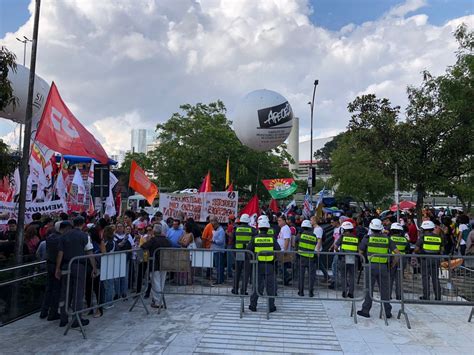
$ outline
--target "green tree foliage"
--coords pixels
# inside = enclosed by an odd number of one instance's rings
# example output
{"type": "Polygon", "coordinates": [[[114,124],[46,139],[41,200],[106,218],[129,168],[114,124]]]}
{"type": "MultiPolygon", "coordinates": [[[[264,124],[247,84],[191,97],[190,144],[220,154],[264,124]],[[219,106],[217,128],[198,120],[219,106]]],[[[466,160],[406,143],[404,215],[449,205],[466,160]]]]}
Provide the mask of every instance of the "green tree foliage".
{"type": "Polygon", "coordinates": [[[336,197],[340,198],[349,197],[360,203],[361,201],[365,208],[368,201],[374,206],[386,198],[392,190],[392,182],[390,178],[385,175],[378,162],[373,156],[373,153],[368,149],[363,147],[358,140],[361,139],[355,134],[346,134],[339,142],[338,147],[331,153],[331,170],[332,176],[331,181],[336,187],[336,197]]]}
{"type": "Polygon", "coordinates": [[[455,185],[458,192],[469,191],[468,187],[459,186],[470,182],[474,169],[474,102],[474,56],[473,52],[474,40],[474,33],[470,31],[463,25],[457,29],[455,36],[459,44],[456,63],[447,69],[445,74],[434,78],[430,73],[425,71],[423,81],[420,87],[408,87],[408,93],[409,103],[407,109],[407,121],[401,125],[400,135],[407,144],[400,146],[400,152],[404,158],[401,173],[405,179],[414,183],[416,192],[418,193],[417,208],[421,208],[426,191],[433,191],[440,190],[450,193],[455,185]]]}
{"type": "Polygon", "coordinates": [[[13,89],[10,81],[8,77],[9,70],[16,72],[16,56],[6,48],[2,46],[0,49],[0,111],[4,110],[8,106],[11,104],[16,105],[18,100],[13,94],[13,89]]]}
{"type": "Polygon", "coordinates": [[[10,151],[10,150],[9,146],[0,139],[0,179],[6,176],[11,176],[13,173],[18,163],[18,160],[13,157],[10,151]]]}
{"type": "Polygon", "coordinates": [[[259,180],[279,177],[283,178],[292,176],[287,168],[282,167],[283,161],[288,155],[284,146],[280,147],[273,152],[257,152],[241,144],[231,127],[231,122],[227,119],[225,106],[220,100],[206,105],[201,103],[194,105],[187,104],[180,107],[182,112],[173,114],[169,120],[162,124],[157,125],[158,139],[160,143],[150,155],[153,171],[160,181],[161,185],[168,186],[173,189],[198,188],[208,171],[210,171],[214,191],[224,191],[226,162],[230,158],[230,175],[235,189],[245,194],[253,194],[257,185],[259,194],[265,194],[265,189],[259,180]]]}

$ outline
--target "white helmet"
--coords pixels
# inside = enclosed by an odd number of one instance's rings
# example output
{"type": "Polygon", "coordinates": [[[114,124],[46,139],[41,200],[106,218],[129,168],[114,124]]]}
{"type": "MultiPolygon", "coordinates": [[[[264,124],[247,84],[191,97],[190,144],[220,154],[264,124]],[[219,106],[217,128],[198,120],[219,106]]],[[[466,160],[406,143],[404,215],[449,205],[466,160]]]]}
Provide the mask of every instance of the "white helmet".
{"type": "Polygon", "coordinates": [[[421,227],[424,230],[433,230],[435,228],[435,224],[431,221],[423,221],[421,227]]]}
{"type": "Polygon", "coordinates": [[[241,215],[240,220],[241,223],[250,223],[250,217],[249,215],[244,213],[244,214],[241,215]]]}
{"type": "Polygon", "coordinates": [[[259,223],[258,221],[258,227],[261,228],[270,228],[270,224],[267,218],[267,221],[266,219],[262,219],[259,223]]]}
{"type": "Polygon", "coordinates": [[[369,228],[376,231],[380,231],[384,229],[383,228],[382,221],[379,219],[375,218],[370,222],[369,227],[369,228]]]}
{"type": "Polygon", "coordinates": [[[400,223],[396,223],[396,222],[391,224],[390,230],[395,230],[402,231],[404,230],[402,225],[400,223]]]}
{"type": "Polygon", "coordinates": [[[351,222],[347,221],[343,222],[341,226],[343,228],[341,229],[348,230],[353,230],[353,224],[351,222]]]}
{"type": "Polygon", "coordinates": [[[310,220],[303,220],[302,224],[301,225],[302,228],[312,228],[312,226],[310,220]]]}
{"type": "Polygon", "coordinates": [[[259,223],[264,220],[269,221],[269,219],[267,215],[260,215],[257,220],[257,223],[259,223]]]}

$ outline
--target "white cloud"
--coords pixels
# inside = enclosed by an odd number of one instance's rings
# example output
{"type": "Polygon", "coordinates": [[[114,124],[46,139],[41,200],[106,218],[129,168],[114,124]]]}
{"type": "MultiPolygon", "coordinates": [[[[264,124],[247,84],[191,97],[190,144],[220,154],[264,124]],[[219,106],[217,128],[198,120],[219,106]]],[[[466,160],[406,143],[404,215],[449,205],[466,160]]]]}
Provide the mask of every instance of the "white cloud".
{"type": "MultiPolygon", "coordinates": [[[[114,1],[76,0],[64,1],[44,0],[42,4],[37,71],[47,81],[55,81],[64,99],[75,114],[103,143],[109,153],[130,148],[130,128],[154,128],[156,123],[164,121],[184,103],[208,102],[222,98],[231,113],[238,100],[249,91],[262,88],[278,91],[290,100],[296,115],[300,117],[300,136],[309,135],[309,109],[314,79],[320,80],[315,102],[315,136],[331,135],[344,129],[348,122],[347,103],[355,98],[356,94],[374,91],[391,99],[394,104],[406,106],[406,85],[417,85],[421,80],[421,71],[427,69],[436,74],[442,73],[448,65],[454,63],[456,44],[451,33],[461,21],[473,23],[474,16],[452,20],[441,26],[433,26],[426,15],[408,15],[426,5],[424,1],[410,0],[392,9],[379,19],[359,25],[351,24],[336,32],[317,27],[309,21],[310,8],[307,0],[200,0],[118,0],[114,1]]],[[[32,33],[32,18],[15,33],[7,34],[0,42],[12,50],[21,58],[23,47],[14,38],[32,33]]]]}

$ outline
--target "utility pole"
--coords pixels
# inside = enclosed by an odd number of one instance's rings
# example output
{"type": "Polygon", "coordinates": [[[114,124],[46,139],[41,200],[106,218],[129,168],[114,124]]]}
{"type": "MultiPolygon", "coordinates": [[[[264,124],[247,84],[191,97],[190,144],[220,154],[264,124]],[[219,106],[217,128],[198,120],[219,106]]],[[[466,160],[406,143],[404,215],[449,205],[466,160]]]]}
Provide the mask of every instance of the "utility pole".
{"type": "MultiPolygon", "coordinates": [[[[15,38],[20,42],[23,43],[24,47],[23,58],[23,66],[25,66],[26,62],[26,45],[28,42],[32,42],[32,40],[27,38],[26,36],[23,36],[24,39],[23,40],[18,38],[19,37],[15,38]]],[[[19,151],[21,157],[22,145],[22,139],[23,125],[24,124],[20,123],[19,143],[19,151]]]]}
{"type": "Polygon", "coordinates": [[[33,98],[36,63],[36,57],[38,41],[38,34],[40,10],[41,0],[36,0],[33,32],[33,36],[29,80],[28,95],[25,122],[25,130],[23,146],[23,151],[20,168],[20,191],[18,213],[18,231],[15,248],[16,260],[18,264],[22,262],[24,235],[26,204],[27,182],[29,170],[30,145],[32,125],[33,98]]]}
{"type": "Polygon", "coordinates": [[[312,96],[312,100],[310,104],[311,114],[311,121],[310,142],[310,162],[309,173],[308,177],[311,173],[311,183],[309,187],[310,191],[310,195],[311,205],[313,204],[313,187],[315,183],[315,175],[314,177],[312,176],[313,162],[313,128],[314,106],[314,102],[315,98],[316,88],[319,83],[319,80],[315,80],[314,83],[313,93],[312,96]]]}

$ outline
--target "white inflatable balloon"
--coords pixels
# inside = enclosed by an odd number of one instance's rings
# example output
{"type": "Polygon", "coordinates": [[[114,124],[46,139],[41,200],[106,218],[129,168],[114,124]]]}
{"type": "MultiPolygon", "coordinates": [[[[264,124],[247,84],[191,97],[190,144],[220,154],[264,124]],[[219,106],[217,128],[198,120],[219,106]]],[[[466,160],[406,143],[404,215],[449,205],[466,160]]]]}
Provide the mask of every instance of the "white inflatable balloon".
{"type": "MultiPolygon", "coordinates": [[[[5,118],[20,123],[24,123],[25,119],[28,93],[29,77],[29,69],[21,65],[17,64],[17,71],[15,72],[9,69],[8,78],[12,82],[13,94],[18,98],[18,102],[14,110],[12,105],[7,106],[5,110],[0,112],[0,117],[5,118]]],[[[42,113],[47,96],[49,92],[50,86],[46,81],[37,75],[36,74],[35,79],[33,102],[33,122],[32,126],[33,134],[36,129],[37,125],[42,113]]]]}
{"type": "Polygon", "coordinates": [[[255,150],[262,151],[266,151],[275,148],[286,140],[290,133],[293,122],[293,114],[291,106],[287,100],[280,94],[271,90],[261,89],[249,93],[242,99],[236,108],[232,118],[234,130],[240,141],[245,145],[255,150]]]}

